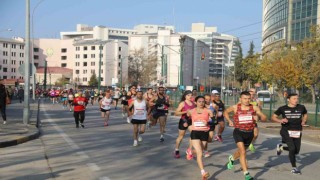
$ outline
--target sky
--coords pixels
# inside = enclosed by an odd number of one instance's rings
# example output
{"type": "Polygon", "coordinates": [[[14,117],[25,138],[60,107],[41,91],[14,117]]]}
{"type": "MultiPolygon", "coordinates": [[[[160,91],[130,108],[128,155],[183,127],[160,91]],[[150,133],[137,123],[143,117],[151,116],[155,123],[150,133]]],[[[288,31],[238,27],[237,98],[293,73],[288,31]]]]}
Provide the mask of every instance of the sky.
{"type": "MultiPolygon", "coordinates": [[[[191,30],[191,23],[202,22],[209,26],[214,26],[218,27],[218,32],[233,35],[239,37],[241,41],[244,53],[245,55],[248,50],[250,41],[254,42],[256,52],[261,52],[262,8],[262,0],[30,0],[30,13],[34,23],[33,30],[35,38],[60,38],[59,33],[65,31],[76,31],[76,24],[87,24],[91,26],[101,25],[108,27],[133,29],[134,25],[141,24],[175,25],[177,32],[186,32],[191,30]]],[[[10,38],[14,36],[25,37],[25,0],[0,0],[0,37],[5,38],[10,38]],[[13,31],[4,31],[9,28],[13,31]]]]}

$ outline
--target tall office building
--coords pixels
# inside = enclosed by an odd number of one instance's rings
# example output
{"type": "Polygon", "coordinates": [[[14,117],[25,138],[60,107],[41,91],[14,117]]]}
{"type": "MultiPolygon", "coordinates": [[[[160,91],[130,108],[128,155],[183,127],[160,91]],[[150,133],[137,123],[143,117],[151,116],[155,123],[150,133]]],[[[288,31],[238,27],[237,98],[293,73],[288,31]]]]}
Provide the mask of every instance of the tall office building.
{"type": "Polygon", "coordinates": [[[262,49],[264,54],[270,51],[274,48],[283,43],[288,45],[299,42],[306,38],[310,36],[310,27],[313,25],[317,25],[320,23],[317,17],[319,16],[318,0],[263,0],[263,18],[262,37],[263,35],[262,44],[262,49]]]}

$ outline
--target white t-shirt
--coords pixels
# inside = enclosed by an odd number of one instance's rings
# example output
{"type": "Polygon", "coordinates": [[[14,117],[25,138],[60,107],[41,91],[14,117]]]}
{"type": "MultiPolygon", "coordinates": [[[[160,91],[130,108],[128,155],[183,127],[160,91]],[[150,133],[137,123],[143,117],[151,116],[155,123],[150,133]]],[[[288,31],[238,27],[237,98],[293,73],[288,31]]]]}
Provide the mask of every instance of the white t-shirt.
{"type": "Polygon", "coordinates": [[[105,110],[110,110],[111,108],[112,99],[110,98],[103,97],[101,101],[103,102],[101,102],[102,106],[101,108],[105,110]]]}
{"type": "Polygon", "coordinates": [[[132,117],[132,119],[139,120],[145,120],[147,119],[147,115],[146,104],[145,100],[143,100],[140,102],[139,102],[136,100],[134,100],[134,113],[132,117]]]}
{"type": "Polygon", "coordinates": [[[120,96],[120,92],[119,91],[115,91],[114,94],[114,98],[118,99],[120,96]]]}

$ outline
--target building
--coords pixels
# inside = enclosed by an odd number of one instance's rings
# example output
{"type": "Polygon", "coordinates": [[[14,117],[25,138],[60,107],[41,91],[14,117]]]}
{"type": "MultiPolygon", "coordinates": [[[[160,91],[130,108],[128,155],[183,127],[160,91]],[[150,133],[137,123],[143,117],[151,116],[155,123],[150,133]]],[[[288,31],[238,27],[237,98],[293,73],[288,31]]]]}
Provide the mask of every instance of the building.
{"type": "Polygon", "coordinates": [[[318,0],[263,0],[263,10],[262,39],[262,49],[263,53],[266,53],[277,47],[282,44],[290,45],[301,41],[307,37],[310,37],[310,27],[313,25],[317,25],[320,23],[318,18],[320,14],[318,6],[318,0]]]}
{"type": "Polygon", "coordinates": [[[181,33],[206,43],[210,48],[210,55],[209,59],[210,65],[209,76],[214,77],[221,77],[225,69],[225,67],[229,67],[234,66],[234,61],[239,52],[239,48],[236,44],[237,38],[231,35],[223,34],[217,32],[217,27],[206,27],[204,23],[193,23],[191,28],[191,32],[181,32],[181,33]]]}
{"type": "Polygon", "coordinates": [[[115,28],[111,28],[103,26],[97,26],[91,27],[87,25],[83,24],[77,24],[76,31],[74,32],[61,32],[60,35],[62,40],[71,39],[78,39],[76,40],[83,39],[90,39],[109,40],[117,40],[128,41],[128,36],[134,34],[138,33],[137,32],[136,30],[126,29],[115,28]]]}
{"type": "Polygon", "coordinates": [[[19,67],[24,64],[25,58],[24,39],[16,37],[12,38],[14,39],[7,39],[1,38],[0,41],[0,79],[13,79],[18,80],[18,79],[22,80],[23,79],[23,75],[19,73],[19,67]]]}
{"type": "Polygon", "coordinates": [[[135,26],[134,27],[135,32],[136,30],[136,34],[147,34],[158,33],[158,31],[163,30],[168,30],[172,32],[173,34],[175,31],[175,30],[174,26],[157,25],[151,24],[140,24],[135,26]]]}
{"type": "Polygon", "coordinates": [[[157,72],[157,77],[158,81],[164,81],[166,86],[174,87],[178,85],[192,86],[196,85],[199,80],[208,77],[209,67],[208,61],[200,61],[203,53],[205,57],[209,57],[209,46],[202,42],[194,39],[190,37],[175,33],[171,29],[167,30],[158,30],[156,33],[140,34],[131,35],[129,38],[129,54],[135,50],[144,49],[145,55],[154,55],[158,57],[158,62],[159,63],[155,64],[157,72]],[[181,58],[182,57],[183,61],[181,64],[181,58]],[[182,73],[182,78],[179,77],[182,73]],[[182,63],[182,69],[180,67],[182,63]]]}
{"type": "MultiPolygon", "coordinates": [[[[72,82],[73,76],[73,70],[68,68],[60,67],[47,67],[47,84],[48,88],[55,86],[55,83],[62,79],[66,81],[67,82],[72,82]]],[[[36,83],[42,85],[44,82],[44,78],[45,68],[43,67],[38,67],[36,73],[36,83]]]]}

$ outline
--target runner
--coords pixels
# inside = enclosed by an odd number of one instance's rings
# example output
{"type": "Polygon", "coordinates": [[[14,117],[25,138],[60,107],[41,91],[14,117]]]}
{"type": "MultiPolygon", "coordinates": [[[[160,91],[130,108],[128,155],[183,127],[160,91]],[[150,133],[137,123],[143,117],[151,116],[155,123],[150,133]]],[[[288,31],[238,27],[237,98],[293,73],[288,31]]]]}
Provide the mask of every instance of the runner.
{"type": "Polygon", "coordinates": [[[115,102],[115,111],[117,108],[118,103],[120,96],[120,92],[118,88],[116,88],[113,94],[113,99],[115,102]]]}
{"type": "Polygon", "coordinates": [[[296,174],[301,174],[296,165],[296,155],[299,154],[300,148],[301,146],[302,128],[306,123],[308,117],[307,115],[307,111],[304,105],[298,104],[299,97],[296,93],[287,95],[288,104],[278,108],[272,116],[272,120],[275,122],[281,123],[282,127],[280,131],[280,134],[282,138],[282,142],[287,144],[287,148],[280,144],[277,145],[277,155],[281,154],[283,150],[289,151],[289,159],[291,163],[292,167],[291,173],[296,174]],[[277,118],[281,115],[282,119],[277,118]]]}
{"type": "Polygon", "coordinates": [[[130,104],[129,109],[133,108],[133,113],[131,122],[133,125],[133,137],[134,141],[133,146],[138,146],[138,141],[141,142],[142,140],[142,138],[141,133],[142,135],[145,131],[145,128],[147,120],[147,103],[143,98],[143,93],[142,91],[138,91],[136,95],[136,99],[130,104]]]}
{"type": "Polygon", "coordinates": [[[224,118],[223,113],[225,109],[225,106],[223,102],[220,98],[220,94],[218,93],[216,93],[214,94],[215,98],[213,101],[214,104],[218,107],[217,120],[217,125],[219,126],[216,126],[216,135],[215,140],[219,140],[217,141],[222,142],[222,134],[224,130],[225,126],[225,122],[224,118]]]}
{"type": "Polygon", "coordinates": [[[56,99],[55,91],[56,90],[52,89],[49,91],[49,94],[53,105],[55,102],[57,102],[56,99]]]}
{"type": "MultiPolygon", "coordinates": [[[[151,114],[153,107],[154,106],[148,106],[147,111],[147,125],[146,123],[147,128],[150,128],[152,123],[151,122],[152,116],[152,112],[151,114]]],[[[148,88],[146,93],[144,95],[144,99],[149,105],[150,103],[150,101],[153,97],[152,90],[153,90],[152,88],[148,88]]]]}
{"type": "MultiPolygon", "coordinates": [[[[127,94],[128,107],[129,105],[130,107],[131,102],[132,104],[135,99],[137,86],[133,85],[129,87],[130,91],[127,94]]],[[[131,121],[132,109],[127,108],[127,121],[130,125],[131,121]]]]}
{"type": "Polygon", "coordinates": [[[85,127],[83,123],[84,123],[85,117],[85,104],[87,101],[87,99],[86,98],[82,96],[82,91],[78,91],[78,97],[74,98],[73,102],[74,106],[74,115],[76,126],[76,128],[79,128],[79,122],[80,120],[80,124],[83,129],[85,127]]]}
{"type": "Polygon", "coordinates": [[[122,116],[125,117],[127,112],[128,106],[128,102],[126,98],[127,98],[127,92],[124,90],[123,90],[120,97],[121,98],[122,110],[122,116]]]}
{"type": "Polygon", "coordinates": [[[233,134],[234,139],[238,149],[234,154],[229,156],[228,161],[227,167],[229,170],[233,168],[234,164],[234,161],[240,158],[240,164],[246,180],[252,180],[253,178],[248,171],[248,168],[246,158],[246,150],[252,141],[254,135],[253,131],[255,126],[254,121],[256,120],[253,116],[257,115],[261,117],[261,120],[265,121],[266,117],[259,108],[250,104],[250,100],[251,94],[247,91],[245,91],[240,93],[240,103],[237,104],[230,107],[224,112],[224,116],[228,122],[230,127],[235,127],[233,134]],[[230,112],[234,114],[234,119],[233,117],[234,122],[231,121],[229,116],[230,112]]]}
{"type": "Polygon", "coordinates": [[[206,146],[208,138],[209,138],[209,130],[210,128],[208,124],[211,117],[212,120],[214,117],[213,113],[205,107],[205,98],[202,96],[197,96],[195,99],[196,104],[196,108],[192,109],[187,112],[187,116],[191,117],[192,121],[192,125],[191,126],[192,130],[190,136],[192,145],[196,152],[198,167],[199,167],[201,171],[202,179],[206,179],[205,180],[209,177],[209,173],[204,170],[204,166],[202,161],[202,157],[203,147],[206,146]]]}
{"type": "Polygon", "coordinates": [[[94,105],[95,92],[94,89],[91,89],[90,93],[89,91],[90,97],[90,101],[91,105],[94,105]]]}
{"type": "MultiPolygon", "coordinates": [[[[253,88],[252,87],[249,91],[251,95],[250,105],[251,103],[253,106],[257,106],[261,111],[262,109],[262,104],[256,96],[256,90],[253,88]]],[[[256,150],[253,144],[256,140],[258,137],[259,131],[257,122],[255,122],[254,135],[253,139],[250,145],[249,144],[249,149],[253,154],[256,150]]],[[[256,116],[255,115],[256,121],[258,121],[258,117],[256,116]]]]}
{"type": "MultiPolygon", "coordinates": [[[[158,94],[149,101],[154,102],[155,102],[154,104],[155,108],[154,106],[155,109],[153,113],[153,117],[155,121],[159,121],[160,125],[160,142],[164,142],[164,138],[163,135],[165,131],[166,122],[167,118],[168,109],[169,105],[169,100],[167,96],[165,95],[165,91],[164,87],[159,87],[158,90],[158,94]]],[[[153,106],[153,103],[152,104],[153,106]]]]}
{"type": "Polygon", "coordinates": [[[57,103],[58,103],[62,102],[60,100],[60,88],[57,88],[55,91],[55,99],[57,103]]]}
{"type": "Polygon", "coordinates": [[[104,118],[104,126],[108,126],[108,124],[110,113],[112,101],[111,94],[110,90],[107,90],[105,93],[105,97],[102,98],[99,103],[100,103],[101,115],[102,118],[104,118]]]}
{"type": "Polygon", "coordinates": [[[192,100],[195,104],[195,99],[197,96],[197,91],[198,90],[194,89],[192,91],[192,95],[191,102],[192,100]]]}
{"type": "Polygon", "coordinates": [[[73,93],[70,89],[68,96],[68,101],[69,109],[70,113],[72,110],[74,97],[73,93]]]}
{"type": "Polygon", "coordinates": [[[61,93],[61,100],[63,104],[63,109],[66,109],[68,104],[68,100],[67,102],[68,98],[68,94],[67,90],[63,90],[61,93]]]}
{"type": "MultiPolygon", "coordinates": [[[[192,96],[192,92],[190,91],[185,91],[182,97],[178,107],[175,112],[175,116],[181,116],[178,127],[179,130],[177,139],[176,140],[175,150],[174,155],[175,158],[180,158],[180,154],[179,149],[181,142],[186,133],[186,131],[188,128],[191,133],[191,127],[190,127],[192,123],[191,119],[186,115],[188,111],[194,108],[195,108],[195,104],[191,101],[192,96]]],[[[186,152],[187,156],[188,161],[189,160],[193,159],[191,139],[189,139],[189,147],[186,152]]]]}
{"type": "MultiPolygon", "coordinates": [[[[206,146],[204,146],[204,157],[210,157],[210,155],[207,149],[208,148],[208,144],[212,142],[214,135],[215,128],[216,122],[216,121],[212,121],[212,119],[210,119],[208,123],[210,128],[209,131],[208,143],[207,142],[206,146]]],[[[205,107],[210,110],[214,115],[214,120],[216,120],[217,117],[218,107],[216,104],[212,103],[211,98],[211,96],[207,94],[207,95],[204,96],[205,100],[205,107]]]]}

